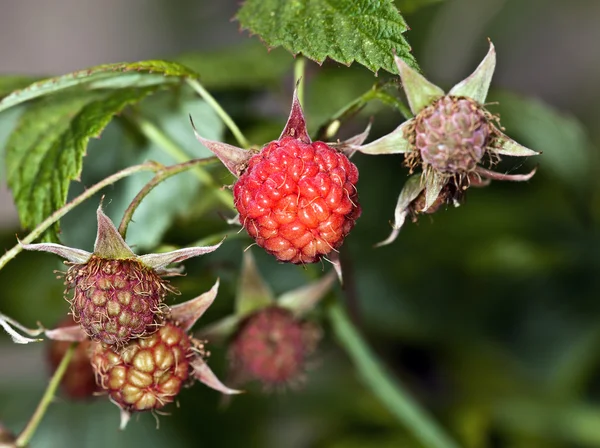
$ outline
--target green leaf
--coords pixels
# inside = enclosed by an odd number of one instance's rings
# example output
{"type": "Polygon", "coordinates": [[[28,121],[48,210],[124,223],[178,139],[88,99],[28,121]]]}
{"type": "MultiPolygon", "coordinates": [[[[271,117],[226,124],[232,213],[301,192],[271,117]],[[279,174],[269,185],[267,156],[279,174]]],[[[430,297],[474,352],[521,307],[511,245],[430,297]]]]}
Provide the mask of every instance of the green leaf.
{"type": "Polygon", "coordinates": [[[290,69],[293,63],[292,57],[282,49],[276,49],[269,51],[266,47],[256,40],[251,40],[245,44],[212,52],[200,53],[187,53],[176,58],[177,61],[189,67],[198,73],[203,86],[210,89],[237,88],[262,88],[266,85],[278,85],[281,79],[290,69]]]}
{"type": "Polygon", "coordinates": [[[0,111],[4,110],[24,102],[73,87],[85,85],[91,89],[106,88],[139,87],[163,84],[171,84],[178,83],[180,77],[198,77],[195,72],[182,65],[177,63],[158,60],[151,60],[132,63],[119,63],[102,65],[56,77],[50,78],[35,82],[20,90],[14,91],[0,102],[0,111]]]}
{"type": "Polygon", "coordinates": [[[506,129],[506,134],[534,150],[543,152],[539,161],[543,166],[550,169],[567,183],[576,188],[586,185],[591,179],[593,162],[592,157],[596,150],[581,122],[574,116],[558,111],[551,106],[533,98],[529,98],[506,92],[494,92],[487,101],[500,103],[490,108],[492,112],[500,114],[502,124],[506,129]]]}
{"type": "Polygon", "coordinates": [[[277,0],[247,0],[239,11],[236,17],[244,28],[258,35],[271,47],[282,46],[295,55],[301,53],[306,57],[321,63],[328,57],[349,66],[354,60],[375,72],[382,68],[393,73],[398,73],[393,58],[393,51],[410,65],[416,68],[417,64],[410,51],[410,46],[402,34],[409,29],[391,0],[378,1],[372,0],[315,0],[299,1],[277,0]]]}
{"type": "Polygon", "coordinates": [[[21,89],[31,84],[35,79],[30,77],[13,75],[6,75],[4,76],[0,76],[0,98],[4,97],[13,91],[19,89],[21,89]]]}
{"type": "MultiPolygon", "coordinates": [[[[7,142],[6,153],[6,173],[9,186],[12,190],[22,225],[26,228],[32,228],[65,203],[70,181],[79,178],[88,141],[92,137],[98,137],[113,116],[129,104],[138,101],[148,94],[156,90],[156,86],[134,89],[85,91],[79,90],[52,95],[35,103],[23,113],[15,130],[7,142]]],[[[58,224],[44,236],[44,240],[57,240],[58,224]]]]}

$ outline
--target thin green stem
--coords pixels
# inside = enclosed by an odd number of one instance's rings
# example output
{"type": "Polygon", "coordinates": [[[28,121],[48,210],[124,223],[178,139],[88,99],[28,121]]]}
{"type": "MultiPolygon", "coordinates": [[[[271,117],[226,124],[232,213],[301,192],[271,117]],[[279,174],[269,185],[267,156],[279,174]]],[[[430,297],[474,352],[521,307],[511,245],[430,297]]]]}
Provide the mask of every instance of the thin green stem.
{"type": "MultiPolygon", "coordinates": [[[[42,235],[44,231],[77,206],[105,187],[133,174],[145,171],[157,171],[163,166],[155,162],[150,161],[143,164],[131,166],[112,175],[95,184],[80,195],[53,213],[41,223],[30,233],[20,241],[24,244],[29,244],[42,235]]],[[[3,255],[0,259],[0,270],[11,260],[23,250],[21,245],[17,244],[3,255]]]]}
{"type": "Polygon", "coordinates": [[[458,446],[435,421],[411,396],[402,384],[392,378],[360,335],[341,306],[338,302],[332,302],[329,306],[328,311],[329,317],[338,340],[353,361],[364,382],[370,389],[397,419],[403,423],[424,446],[431,448],[458,448],[458,446]]]}
{"type": "Polygon", "coordinates": [[[190,87],[196,91],[213,109],[219,116],[230,130],[242,148],[247,148],[250,146],[248,141],[233,120],[214,98],[196,79],[186,78],[186,81],[190,87]]]}
{"type": "Polygon", "coordinates": [[[15,443],[16,447],[25,447],[30,441],[38,427],[54,397],[61,380],[65,373],[74,353],[76,347],[78,343],[72,343],[64,355],[58,367],[54,373],[43,396],[31,418],[24,429],[18,437],[15,443]]]}
{"type": "Polygon", "coordinates": [[[300,55],[299,54],[296,58],[294,66],[294,79],[297,90],[297,95],[300,105],[304,105],[304,76],[306,64],[306,58],[300,55]]]}
{"type": "Polygon", "coordinates": [[[218,161],[217,157],[208,157],[210,158],[195,159],[182,163],[165,167],[157,171],[155,175],[138,193],[132,201],[124,213],[123,217],[118,229],[120,234],[125,238],[127,232],[128,226],[131,221],[135,211],[142,201],[155,187],[168,178],[175,175],[198,166],[206,165],[218,161]]]}
{"type": "MultiPolygon", "coordinates": [[[[168,135],[163,132],[160,128],[150,121],[138,115],[130,117],[140,130],[144,136],[157,145],[174,158],[177,162],[181,163],[189,161],[190,157],[180,145],[168,135]]],[[[199,180],[201,184],[211,189],[215,194],[219,201],[229,209],[233,209],[233,202],[231,192],[222,189],[214,181],[210,174],[200,166],[196,165],[193,169],[193,172],[199,180]]]]}
{"type": "MultiPolygon", "coordinates": [[[[414,117],[409,108],[399,99],[383,90],[387,85],[376,85],[343,107],[336,113],[325,123],[321,126],[317,132],[317,140],[326,139],[330,133],[331,125],[336,122],[340,123],[348,119],[357,113],[371,101],[378,100],[387,105],[396,109],[407,119],[414,117]]],[[[338,125],[333,129],[337,130],[338,125]]]]}

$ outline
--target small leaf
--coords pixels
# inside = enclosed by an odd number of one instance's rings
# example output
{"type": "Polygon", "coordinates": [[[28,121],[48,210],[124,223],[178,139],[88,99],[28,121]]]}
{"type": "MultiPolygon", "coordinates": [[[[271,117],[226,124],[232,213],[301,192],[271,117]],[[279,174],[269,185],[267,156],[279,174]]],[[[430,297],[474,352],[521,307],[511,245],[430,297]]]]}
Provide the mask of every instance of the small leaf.
{"type": "Polygon", "coordinates": [[[321,63],[328,57],[349,66],[354,60],[375,72],[382,68],[393,73],[397,73],[393,58],[393,51],[416,69],[417,65],[410,51],[411,47],[402,35],[408,28],[404,20],[391,1],[359,0],[310,0],[306,1],[268,0],[246,0],[236,17],[244,28],[259,36],[271,47],[282,46],[294,54],[301,53],[308,58],[321,63]]]}
{"type": "Polygon", "coordinates": [[[158,60],[151,60],[132,63],[119,63],[102,65],[56,77],[50,78],[35,82],[20,90],[15,91],[0,101],[0,111],[4,110],[24,102],[73,87],[84,85],[93,88],[121,88],[125,86],[130,87],[134,86],[141,87],[150,85],[178,83],[180,77],[198,77],[195,72],[180,64],[158,60]]]}
{"type": "MultiPolygon", "coordinates": [[[[26,228],[33,228],[65,203],[70,181],[79,177],[88,141],[92,137],[97,137],[115,114],[129,104],[137,101],[156,90],[156,86],[137,89],[90,91],[86,92],[78,90],[54,95],[41,100],[26,110],[20,118],[18,126],[10,137],[6,149],[6,173],[9,186],[12,190],[22,225],[26,228]]],[[[57,240],[58,225],[54,225],[45,236],[45,240],[57,240]]]]}

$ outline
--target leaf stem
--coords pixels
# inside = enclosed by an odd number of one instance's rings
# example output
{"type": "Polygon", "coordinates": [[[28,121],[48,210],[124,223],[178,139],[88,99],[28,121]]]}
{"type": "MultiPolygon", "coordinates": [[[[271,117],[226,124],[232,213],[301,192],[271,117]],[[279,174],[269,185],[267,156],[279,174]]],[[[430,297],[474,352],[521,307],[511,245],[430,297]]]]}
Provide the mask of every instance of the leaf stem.
{"type": "Polygon", "coordinates": [[[190,87],[196,91],[213,109],[219,116],[230,130],[236,139],[239,145],[243,148],[247,148],[250,146],[248,141],[233,120],[215,99],[196,79],[186,78],[186,81],[190,87]]]}
{"type": "Polygon", "coordinates": [[[297,90],[297,94],[298,100],[303,107],[304,103],[304,76],[306,64],[306,59],[302,55],[298,55],[295,60],[294,67],[294,80],[297,90]]]}
{"type": "Polygon", "coordinates": [[[374,100],[378,100],[387,105],[398,110],[407,120],[414,117],[407,105],[399,99],[383,90],[388,84],[381,85],[377,84],[370,89],[344,106],[325,123],[321,126],[317,132],[316,140],[326,139],[331,124],[336,121],[341,122],[353,116],[366,106],[367,103],[374,100]]]}
{"type": "MultiPolygon", "coordinates": [[[[144,136],[157,145],[174,158],[179,163],[190,161],[190,157],[184,149],[173,139],[151,121],[139,115],[129,117],[137,125],[144,136]]],[[[202,184],[212,189],[220,202],[229,209],[234,209],[233,204],[232,195],[226,190],[221,189],[214,181],[210,174],[200,166],[196,165],[192,170],[202,184]]]]}
{"type": "Polygon", "coordinates": [[[119,233],[125,238],[127,232],[128,226],[131,221],[135,211],[142,201],[155,187],[168,178],[172,176],[193,168],[218,161],[217,157],[211,157],[207,158],[190,160],[182,163],[160,168],[162,169],[157,170],[155,176],[139,191],[126,210],[118,229],[119,233]]]}
{"type": "Polygon", "coordinates": [[[335,301],[328,306],[328,314],[337,338],[354,363],[363,381],[396,418],[403,423],[424,446],[432,448],[458,448],[458,446],[433,419],[411,396],[401,383],[394,381],[360,335],[339,303],[335,301]]]}
{"type": "MultiPolygon", "coordinates": [[[[104,179],[91,187],[74,199],[53,213],[41,223],[30,233],[20,241],[24,244],[29,244],[42,235],[44,231],[77,206],[105,187],[133,174],[145,171],[157,171],[163,166],[156,162],[150,161],[145,163],[129,167],[118,172],[104,179]]],[[[0,270],[11,260],[23,250],[21,244],[17,244],[3,255],[0,259],[0,270]]]]}
{"type": "Polygon", "coordinates": [[[26,447],[33,436],[53,399],[61,380],[65,373],[73,355],[76,347],[78,343],[72,343],[64,355],[58,367],[54,373],[34,413],[24,429],[18,437],[15,443],[16,447],[26,447]]]}

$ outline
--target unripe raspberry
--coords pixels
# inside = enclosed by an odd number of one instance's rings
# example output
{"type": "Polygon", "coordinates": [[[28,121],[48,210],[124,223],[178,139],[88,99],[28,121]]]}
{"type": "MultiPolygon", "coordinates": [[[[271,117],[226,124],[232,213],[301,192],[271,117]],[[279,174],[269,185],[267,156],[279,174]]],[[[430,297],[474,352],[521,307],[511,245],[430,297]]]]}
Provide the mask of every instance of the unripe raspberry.
{"type": "Polygon", "coordinates": [[[420,112],[415,118],[414,127],[414,146],[419,152],[424,163],[440,173],[451,174],[464,174],[474,170],[485,154],[492,133],[492,129],[489,123],[489,118],[479,105],[472,99],[461,97],[443,96],[420,112]]]}
{"type": "MultiPolygon", "coordinates": [[[[61,381],[61,388],[65,395],[72,399],[81,399],[90,398],[94,393],[99,391],[91,364],[90,355],[92,348],[97,343],[87,339],[78,344],[69,363],[61,381]]],[[[51,340],[47,350],[48,361],[53,373],[57,368],[72,342],[56,340],[51,340]]],[[[59,324],[57,328],[64,328],[76,324],[70,316],[59,324]]]]}
{"type": "Polygon", "coordinates": [[[98,384],[109,393],[110,397],[118,406],[127,411],[142,411],[159,409],[174,400],[188,379],[190,372],[190,359],[193,355],[191,338],[180,328],[172,322],[167,322],[157,332],[143,339],[135,339],[120,350],[114,347],[97,344],[92,355],[92,363],[98,384]]]}
{"type": "Polygon", "coordinates": [[[66,294],[73,290],[71,305],[72,315],[89,337],[105,344],[124,344],[132,338],[143,336],[156,330],[162,301],[168,293],[176,291],[161,277],[177,274],[179,270],[166,266],[216,250],[221,243],[213,246],[184,248],[170,252],[137,256],[126,243],[110,219],[105,215],[100,205],[97,211],[98,229],[93,253],[52,243],[21,245],[24,249],[55,253],[65,258],[70,266],[66,274],[66,294]]]}
{"type": "Polygon", "coordinates": [[[289,310],[275,306],[259,310],[245,319],[234,336],[229,351],[233,372],[243,380],[258,380],[268,387],[284,385],[300,378],[305,370],[307,356],[312,353],[319,338],[319,334],[315,327],[297,319],[289,310]]]}
{"type": "Polygon", "coordinates": [[[106,344],[123,343],[134,337],[139,337],[153,330],[152,326],[160,304],[169,290],[168,283],[152,270],[134,259],[108,259],[92,256],[88,262],[71,266],[66,275],[67,291],[74,290],[71,307],[74,318],[91,337],[106,344]]]}
{"type": "Polygon", "coordinates": [[[240,222],[260,246],[280,260],[297,264],[318,262],[321,257],[340,247],[361,213],[356,187],[358,171],[345,155],[322,142],[306,143],[290,136],[270,143],[259,153],[250,158],[247,169],[242,173],[234,188],[234,203],[240,215],[240,222]]]}

